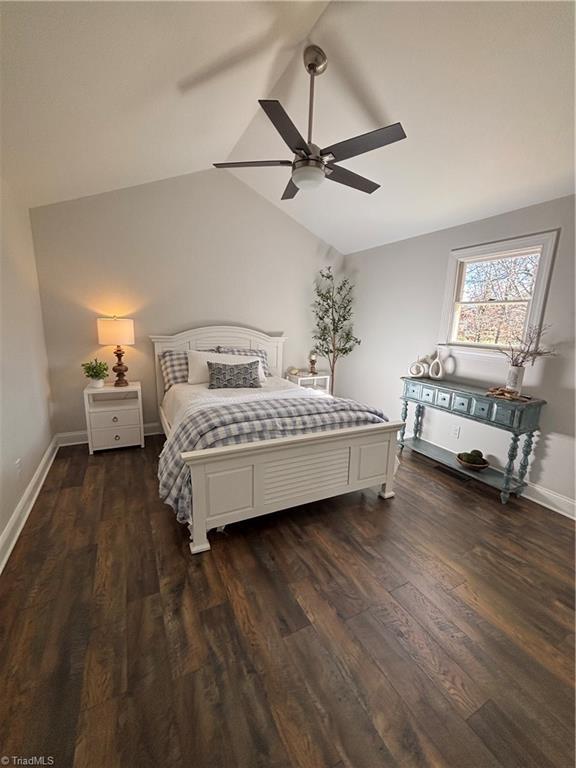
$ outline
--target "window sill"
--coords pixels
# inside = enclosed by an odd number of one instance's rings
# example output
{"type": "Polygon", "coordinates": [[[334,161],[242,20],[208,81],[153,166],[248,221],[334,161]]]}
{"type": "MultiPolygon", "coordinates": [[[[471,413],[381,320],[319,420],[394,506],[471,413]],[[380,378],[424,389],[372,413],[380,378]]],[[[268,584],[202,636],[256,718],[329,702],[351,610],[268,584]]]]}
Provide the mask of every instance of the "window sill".
{"type": "Polygon", "coordinates": [[[487,359],[501,360],[503,363],[506,360],[503,354],[499,352],[497,348],[463,344],[448,342],[440,342],[437,347],[447,348],[450,352],[452,354],[477,357],[481,357],[487,359]]]}

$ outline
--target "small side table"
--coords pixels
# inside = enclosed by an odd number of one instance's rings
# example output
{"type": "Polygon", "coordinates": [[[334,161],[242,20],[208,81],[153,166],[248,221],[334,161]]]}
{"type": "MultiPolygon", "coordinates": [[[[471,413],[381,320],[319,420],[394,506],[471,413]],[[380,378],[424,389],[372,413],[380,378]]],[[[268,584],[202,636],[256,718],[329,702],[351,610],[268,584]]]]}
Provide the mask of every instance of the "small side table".
{"type": "Polygon", "coordinates": [[[138,445],[144,448],[144,435],[141,386],[140,382],[132,382],[127,387],[116,387],[112,384],[107,384],[102,388],[87,386],[84,390],[84,400],[89,450],[91,455],[97,450],[101,450],[138,445]]]}
{"type": "Polygon", "coordinates": [[[326,393],[326,394],[330,394],[330,374],[324,371],[320,371],[316,374],[312,374],[306,371],[300,371],[296,374],[287,373],[286,378],[301,387],[316,389],[326,393]]]}

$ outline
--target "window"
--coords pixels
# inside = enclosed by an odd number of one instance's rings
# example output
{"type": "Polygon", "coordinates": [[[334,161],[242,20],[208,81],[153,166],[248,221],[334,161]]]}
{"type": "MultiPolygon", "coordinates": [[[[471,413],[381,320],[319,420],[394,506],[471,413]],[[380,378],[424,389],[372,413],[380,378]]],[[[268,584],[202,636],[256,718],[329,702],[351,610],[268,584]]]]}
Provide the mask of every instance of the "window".
{"type": "Polygon", "coordinates": [[[542,324],[545,300],[557,235],[557,231],[501,242],[452,251],[444,312],[443,342],[451,345],[486,348],[513,345],[523,338],[528,326],[542,324]]]}

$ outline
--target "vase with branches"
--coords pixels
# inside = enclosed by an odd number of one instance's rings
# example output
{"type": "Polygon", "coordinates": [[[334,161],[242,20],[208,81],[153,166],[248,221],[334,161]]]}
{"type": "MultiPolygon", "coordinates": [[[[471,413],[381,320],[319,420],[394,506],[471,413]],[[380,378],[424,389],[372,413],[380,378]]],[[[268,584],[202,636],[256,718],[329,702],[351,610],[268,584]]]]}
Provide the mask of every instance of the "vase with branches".
{"type": "Polygon", "coordinates": [[[349,279],[345,277],[338,281],[333,274],[332,267],[328,266],[320,271],[315,284],[315,296],[313,306],[316,327],[313,335],[314,343],[313,352],[327,359],[331,375],[330,391],[333,395],[334,389],[336,364],[339,359],[349,354],[361,342],[353,333],[352,319],[353,315],[353,286],[349,279]]]}
{"type": "Polygon", "coordinates": [[[551,326],[543,326],[529,325],[524,335],[510,339],[507,346],[499,348],[499,352],[507,358],[510,366],[506,383],[506,388],[520,392],[524,373],[525,366],[529,363],[533,365],[537,359],[555,355],[554,350],[541,345],[542,338],[551,326]]]}

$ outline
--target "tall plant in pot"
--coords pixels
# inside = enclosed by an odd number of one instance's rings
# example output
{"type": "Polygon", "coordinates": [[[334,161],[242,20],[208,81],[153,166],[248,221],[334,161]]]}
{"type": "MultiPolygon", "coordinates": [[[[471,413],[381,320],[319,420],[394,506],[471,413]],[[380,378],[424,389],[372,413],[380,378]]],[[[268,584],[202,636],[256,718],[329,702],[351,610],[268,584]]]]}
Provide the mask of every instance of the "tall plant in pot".
{"type": "Polygon", "coordinates": [[[541,329],[534,325],[529,325],[524,337],[517,337],[511,341],[510,346],[498,349],[509,360],[509,368],[506,383],[506,388],[520,393],[522,386],[526,363],[533,364],[539,358],[552,356],[555,354],[554,350],[541,346],[541,339],[550,326],[543,326],[541,329]]]}
{"type": "Polygon", "coordinates": [[[327,359],[331,374],[330,390],[333,395],[334,389],[336,364],[339,359],[349,354],[361,342],[353,333],[352,319],[353,315],[353,286],[349,279],[345,277],[338,281],[333,274],[332,267],[328,266],[320,271],[315,284],[315,297],[313,307],[316,326],[313,336],[314,342],[313,352],[327,359]]]}

